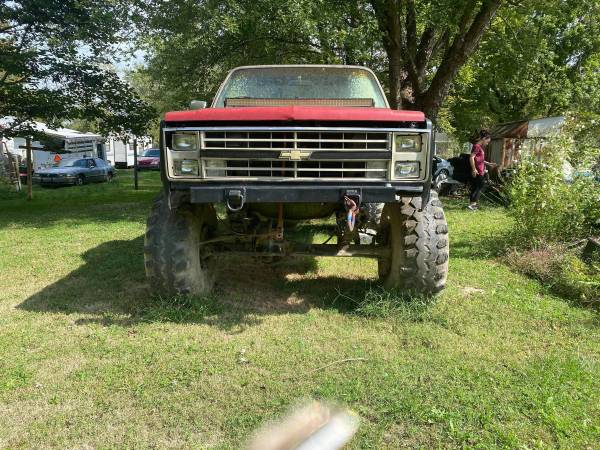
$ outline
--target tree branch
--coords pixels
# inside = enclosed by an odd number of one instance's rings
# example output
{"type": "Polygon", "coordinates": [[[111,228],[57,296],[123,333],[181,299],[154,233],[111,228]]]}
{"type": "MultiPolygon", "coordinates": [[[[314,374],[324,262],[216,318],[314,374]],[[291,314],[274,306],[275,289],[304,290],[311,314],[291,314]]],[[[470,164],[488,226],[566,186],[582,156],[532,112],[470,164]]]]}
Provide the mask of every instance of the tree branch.
{"type": "MultiPolygon", "coordinates": [[[[455,38],[452,45],[448,48],[428,90],[418,99],[418,104],[431,118],[435,118],[442,101],[447,95],[452,81],[460,69],[476,49],[481,39],[496,13],[503,0],[484,0],[481,7],[475,16],[466,32],[462,31],[466,26],[462,27],[458,34],[455,38]]],[[[466,25],[468,19],[472,14],[465,10],[460,22],[466,25]]]]}
{"type": "Polygon", "coordinates": [[[432,52],[432,56],[436,55],[441,51],[447,51],[449,44],[450,33],[448,29],[445,29],[437,40],[435,41],[432,52]]]}
{"type": "MultiPolygon", "coordinates": [[[[472,0],[466,4],[463,13],[459,22],[459,34],[464,28],[465,30],[472,21],[475,10],[476,0],[472,0]]],[[[463,37],[460,34],[459,36],[463,37]]]]}
{"type": "Polygon", "coordinates": [[[371,4],[374,9],[380,31],[383,35],[384,47],[388,56],[389,66],[388,74],[389,78],[390,101],[391,107],[395,109],[401,107],[402,103],[401,90],[401,82],[403,78],[403,62],[404,52],[402,36],[403,32],[400,17],[400,8],[397,0],[371,0],[371,4]]]}
{"type": "Polygon", "coordinates": [[[406,49],[408,54],[412,55],[416,55],[417,51],[417,41],[416,18],[416,14],[414,0],[407,0],[406,3],[407,10],[406,13],[406,49]]]}
{"type": "Polygon", "coordinates": [[[405,67],[411,84],[413,96],[421,93],[421,80],[417,66],[418,62],[417,47],[416,13],[414,0],[408,0],[406,3],[405,44],[402,49],[405,63],[405,67]]]}
{"type": "Polygon", "coordinates": [[[400,12],[398,4],[395,0],[386,0],[386,15],[388,23],[388,28],[390,31],[390,37],[394,46],[399,49],[402,49],[403,45],[402,38],[404,31],[401,24],[400,17],[400,12]]]}
{"type": "Polygon", "coordinates": [[[416,56],[416,71],[420,81],[422,80],[426,68],[432,55],[434,47],[435,42],[434,41],[435,34],[433,26],[428,25],[425,29],[420,39],[418,50],[416,56]]]}
{"type": "Polygon", "coordinates": [[[10,31],[17,27],[17,25],[2,25],[4,26],[0,26],[0,33],[5,33],[10,31]]]}
{"type": "Polygon", "coordinates": [[[0,84],[3,84],[5,82],[9,75],[9,71],[5,69],[3,69],[3,73],[0,79],[0,84]]]}

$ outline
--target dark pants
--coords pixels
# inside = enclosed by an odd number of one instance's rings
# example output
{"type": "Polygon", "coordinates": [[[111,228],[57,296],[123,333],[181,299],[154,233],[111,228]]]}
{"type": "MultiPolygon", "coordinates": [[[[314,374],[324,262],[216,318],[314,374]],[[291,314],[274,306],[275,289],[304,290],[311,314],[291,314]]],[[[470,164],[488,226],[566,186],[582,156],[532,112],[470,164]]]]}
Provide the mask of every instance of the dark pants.
{"type": "Polygon", "coordinates": [[[471,179],[470,194],[470,203],[474,203],[478,202],[479,198],[485,187],[485,177],[482,175],[477,175],[476,177],[471,179]]]}

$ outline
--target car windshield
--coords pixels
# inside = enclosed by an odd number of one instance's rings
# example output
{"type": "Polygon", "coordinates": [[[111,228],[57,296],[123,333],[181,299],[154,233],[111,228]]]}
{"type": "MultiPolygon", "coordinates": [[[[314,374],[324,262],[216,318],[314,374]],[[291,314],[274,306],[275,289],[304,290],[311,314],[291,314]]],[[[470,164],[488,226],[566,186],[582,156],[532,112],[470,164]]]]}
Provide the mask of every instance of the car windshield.
{"type": "Polygon", "coordinates": [[[143,152],[142,156],[147,157],[158,157],[160,156],[160,152],[159,149],[148,149],[143,152]]]}
{"type": "Polygon", "coordinates": [[[74,159],[76,160],[72,160],[62,161],[59,166],[60,167],[86,167],[86,160],[84,159],[74,159]]]}
{"type": "Polygon", "coordinates": [[[384,95],[374,75],[369,71],[364,69],[351,67],[274,67],[248,68],[235,70],[227,80],[213,106],[218,107],[224,107],[227,99],[237,98],[268,99],[372,99],[374,107],[387,107],[384,95]]]}

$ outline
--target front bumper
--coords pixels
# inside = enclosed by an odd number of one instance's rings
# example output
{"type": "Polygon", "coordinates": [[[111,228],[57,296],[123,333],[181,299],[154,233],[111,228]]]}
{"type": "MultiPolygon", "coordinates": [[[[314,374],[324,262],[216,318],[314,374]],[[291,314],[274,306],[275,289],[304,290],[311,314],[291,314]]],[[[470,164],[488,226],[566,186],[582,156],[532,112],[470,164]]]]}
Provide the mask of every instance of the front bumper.
{"type": "Polygon", "coordinates": [[[138,170],[160,170],[160,166],[159,163],[153,164],[155,163],[148,163],[140,164],[138,161],[138,167],[137,165],[138,170]]]}
{"type": "Polygon", "coordinates": [[[77,179],[76,175],[72,177],[33,177],[32,182],[41,185],[67,185],[76,184],[77,179]]]}
{"type": "Polygon", "coordinates": [[[325,203],[341,201],[346,195],[359,198],[360,202],[376,203],[397,202],[402,197],[429,196],[429,185],[421,182],[396,184],[392,183],[370,184],[353,183],[343,184],[275,184],[269,183],[261,184],[224,183],[200,185],[179,184],[171,183],[171,191],[182,191],[189,190],[191,203],[221,203],[226,202],[232,198],[243,198],[243,203],[271,203],[275,202],[292,203],[325,203]]]}

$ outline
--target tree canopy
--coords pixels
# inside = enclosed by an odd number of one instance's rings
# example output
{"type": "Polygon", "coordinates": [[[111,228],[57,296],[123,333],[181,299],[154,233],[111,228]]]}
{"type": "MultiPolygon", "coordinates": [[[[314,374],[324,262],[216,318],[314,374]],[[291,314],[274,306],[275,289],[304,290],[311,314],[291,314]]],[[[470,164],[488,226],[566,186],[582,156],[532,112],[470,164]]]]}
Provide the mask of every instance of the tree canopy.
{"type": "Polygon", "coordinates": [[[390,93],[389,98],[393,108],[422,109],[431,117],[435,117],[457,73],[475,50],[501,4],[501,0],[458,1],[343,0],[339,2],[274,0],[199,2],[188,0],[177,0],[164,9],[149,5],[150,25],[148,29],[151,60],[149,72],[154,79],[169,81],[182,78],[184,72],[188,75],[183,86],[173,88],[177,91],[214,91],[214,74],[222,75],[224,69],[240,64],[290,62],[360,64],[371,66],[383,75],[390,93]]]}
{"type": "Polygon", "coordinates": [[[8,136],[32,131],[30,121],[41,120],[53,126],[58,126],[65,120],[81,119],[94,121],[100,130],[106,132],[141,134],[145,132],[148,122],[155,113],[109,66],[108,53],[117,49],[126,36],[120,31],[132,20],[130,2],[117,0],[109,2],[97,2],[93,0],[17,0],[0,3],[0,117],[11,117],[9,121],[3,124],[2,134],[8,136]]]}
{"type": "Polygon", "coordinates": [[[492,0],[343,0],[339,1],[279,0],[173,0],[168,2],[149,2],[143,7],[144,27],[140,43],[147,51],[149,64],[135,75],[136,84],[142,85],[147,96],[161,111],[185,106],[191,98],[210,99],[228,70],[238,65],[289,63],[328,63],[365,65],[375,70],[386,88],[391,103],[394,107],[423,110],[447,129],[465,134],[480,126],[507,120],[544,116],[584,108],[600,112],[598,89],[599,40],[598,25],[600,17],[598,0],[535,0],[528,2],[492,0]]]}
{"type": "Polygon", "coordinates": [[[595,1],[568,0],[560,2],[541,1],[537,0],[518,7],[508,8],[500,12],[489,34],[483,41],[479,50],[457,78],[447,104],[455,125],[460,125],[464,129],[474,128],[481,122],[489,124],[522,119],[575,113],[581,115],[600,114],[600,21],[600,4],[595,1]]]}

